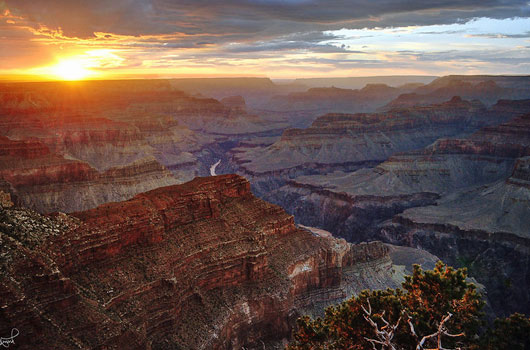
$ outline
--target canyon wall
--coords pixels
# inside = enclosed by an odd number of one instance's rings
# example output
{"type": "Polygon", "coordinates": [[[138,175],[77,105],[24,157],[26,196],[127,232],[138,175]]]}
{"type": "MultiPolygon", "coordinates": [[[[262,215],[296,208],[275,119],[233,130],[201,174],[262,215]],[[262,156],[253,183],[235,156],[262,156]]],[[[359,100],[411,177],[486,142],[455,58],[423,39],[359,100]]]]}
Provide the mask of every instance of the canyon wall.
{"type": "Polygon", "coordinates": [[[132,80],[128,81],[103,81],[0,84],[0,188],[11,193],[17,203],[44,213],[56,211],[70,212],[92,208],[102,203],[127,199],[139,193],[162,186],[186,182],[199,175],[207,175],[209,166],[225,152],[224,148],[243,139],[263,135],[277,135],[288,125],[270,120],[266,121],[247,111],[244,98],[231,97],[223,103],[212,98],[195,97],[174,89],[168,80],[132,80]]]}
{"type": "Polygon", "coordinates": [[[0,211],[1,287],[0,334],[8,334],[15,326],[21,333],[16,339],[17,349],[53,348],[58,349],[171,349],[236,349],[278,345],[289,336],[299,311],[312,312],[332,302],[337,302],[363,289],[393,287],[398,285],[388,247],[378,242],[352,245],[342,240],[318,235],[296,226],[292,217],[276,206],[258,199],[251,194],[249,182],[235,174],[198,179],[184,184],[161,188],[137,195],[129,201],[105,204],[89,211],[44,216],[23,208],[3,206],[0,211]]]}
{"type": "Polygon", "coordinates": [[[397,154],[375,167],[349,172],[339,171],[323,174],[300,176],[285,182],[283,186],[270,191],[263,197],[283,206],[303,224],[323,228],[351,242],[379,239],[391,243],[425,249],[452,265],[468,267],[470,274],[486,287],[491,305],[497,314],[507,314],[511,312],[529,312],[530,304],[526,291],[530,282],[528,239],[530,232],[530,195],[528,183],[528,158],[530,154],[530,115],[523,115],[496,126],[487,126],[465,138],[440,139],[424,149],[397,154]]]}

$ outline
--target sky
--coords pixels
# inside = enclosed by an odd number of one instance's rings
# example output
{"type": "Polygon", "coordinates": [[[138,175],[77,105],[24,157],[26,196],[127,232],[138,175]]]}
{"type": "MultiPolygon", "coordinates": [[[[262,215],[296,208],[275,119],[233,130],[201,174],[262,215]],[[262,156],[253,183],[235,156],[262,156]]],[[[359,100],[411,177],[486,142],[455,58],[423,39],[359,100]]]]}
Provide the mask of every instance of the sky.
{"type": "Polygon", "coordinates": [[[69,79],[129,77],[263,76],[277,78],[400,75],[494,74],[530,74],[530,1],[504,0],[226,0],[0,0],[0,76],[28,76],[43,79],[69,79]]]}

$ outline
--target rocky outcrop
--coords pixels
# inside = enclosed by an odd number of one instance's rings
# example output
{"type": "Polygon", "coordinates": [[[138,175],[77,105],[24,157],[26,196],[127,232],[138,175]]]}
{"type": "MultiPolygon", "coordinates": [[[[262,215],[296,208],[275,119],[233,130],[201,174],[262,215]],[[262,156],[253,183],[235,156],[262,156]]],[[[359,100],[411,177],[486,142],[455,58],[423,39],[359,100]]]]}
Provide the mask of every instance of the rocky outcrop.
{"type": "Polygon", "coordinates": [[[123,200],[150,189],[188,181],[199,175],[206,175],[213,159],[220,159],[225,147],[230,147],[241,139],[279,134],[287,124],[265,121],[246,111],[244,100],[238,97],[225,100],[226,105],[214,99],[193,97],[173,89],[167,80],[102,81],[0,84],[0,157],[0,188],[9,191],[19,203],[43,212],[84,210],[105,202],[123,200]]]}
{"type": "Polygon", "coordinates": [[[3,208],[8,208],[12,207],[14,203],[11,201],[11,197],[10,194],[0,191],[0,207],[3,208]]]}
{"type": "Polygon", "coordinates": [[[349,163],[380,162],[398,152],[424,147],[440,137],[456,135],[476,130],[483,122],[479,116],[484,111],[482,106],[456,98],[443,104],[377,114],[330,114],[320,117],[308,129],[289,129],[284,132],[281,139],[265,149],[235,149],[234,160],[247,174],[270,173],[299,166],[307,167],[313,164],[331,165],[349,163]]]}
{"type": "Polygon", "coordinates": [[[488,299],[494,311],[499,315],[508,315],[514,312],[530,313],[530,299],[527,292],[530,287],[530,216],[529,157],[517,160],[512,176],[507,179],[473,189],[459,192],[443,198],[433,206],[420,207],[406,210],[395,217],[381,229],[381,237],[390,242],[425,249],[435,254],[451,265],[467,267],[471,275],[486,287],[488,299]]]}
{"type": "Polygon", "coordinates": [[[220,100],[221,103],[230,108],[241,110],[246,110],[246,104],[244,98],[241,96],[230,96],[224,98],[220,100]]]}
{"type": "Polygon", "coordinates": [[[109,201],[116,201],[131,197],[140,192],[146,191],[164,185],[168,185],[178,183],[172,174],[152,157],[140,159],[124,166],[112,167],[102,172],[94,168],[88,163],[66,158],[51,152],[47,146],[38,141],[15,141],[2,137],[0,141],[0,180],[6,184],[4,189],[10,192],[17,200],[18,204],[43,212],[62,211],[66,212],[91,208],[109,201]]]}
{"type": "Polygon", "coordinates": [[[300,176],[293,180],[287,180],[285,184],[262,195],[264,199],[282,206],[289,212],[293,214],[299,223],[306,225],[322,228],[331,232],[335,235],[343,238],[350,242],[360,242],[373,240],[379,231],[379,224],[408,208],[434,204],[439,197],[436,193],[425,192],[406,194],[391,193],[384,195],[374,193],[358,192],[348,186],[341,186],[341,179],[347,179],[349,173],[339,172],[321,175],[300,176]]]}
{"type": "Polygon", "coordinates": [[[389,110],[397,108],[406,108],[421,105],[427,105],[435,103],[439,103],[453,96],[460,96],[465,99],[472,100],[478,100],[489,106],[493,105],[502,99],[527,99],[530,97],[529,78],[522,76],[518,77],[488,76],[447,76],[436,79],[429,84],[421,87],[410,93],[404,93],[380,109],[385,110],[389,110]]]}
{"type": "Polygon", "coordinates": [[[300,223],[326,229],[353,242],[375,239],[427,250],[452,265],[468,267],[472,276],[486,286],[493,310],[499,314],[514,312],[529,312],[530,304],[526,291],[530,280],[529,261],[530,195],[528,181],[528,158],[530,154],[530,115],[524,115],[497,126],[488,126],[464,139],[442,139],[423,149],[396,155],[372,169],[363,169],[348,173],[339,171],[322,175],[301,176],[287,182],[283,187],[269,192],[265,198],[286,207],[287,212],[295,213],[300,223]]]}
{"type": "Polygon", "coordinates": [[[292,217],[280,208],[253,197],[247,180],[235,175],[199,178],[185,184],[162,188],[141,194],[125,202],[105,204],[89,211],[45,216],[21,208],[1,209],[0,240],[0,286],[0,334],[7,334],[15,327],[21,332],[16,341],[17,348],[92,349],[114,348],[127,349],[217,349],[262,348],[262,344],[276,344],[289,335],[298,312],[342,299],[364,288],[380,288],[396,285],[388,247],[377,242],[355,246],[333,238],[320,236],[296,227],[292,217]]]}

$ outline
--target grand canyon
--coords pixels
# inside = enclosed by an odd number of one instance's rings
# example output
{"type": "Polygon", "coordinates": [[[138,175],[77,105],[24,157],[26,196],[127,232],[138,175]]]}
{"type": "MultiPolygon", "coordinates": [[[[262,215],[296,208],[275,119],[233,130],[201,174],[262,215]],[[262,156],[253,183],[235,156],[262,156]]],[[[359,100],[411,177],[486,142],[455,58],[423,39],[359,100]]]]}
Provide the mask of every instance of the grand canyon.
{"type": "MultiPolygon", "coordinates": [[[[137,80],[2,84],[0,188],[2,192],[2,333],[16,327],[27,335],[17,343],[24,348],[44,348],[199,349],[279,348],[287,343],[299,315],[319,315],[325,307],[367,289],[397,287],[415,262],[431,268],[439,258],[456,267],[465,267],[484,292],[490,314],[530,313],[529,283],[530,147],[530,99],[508,99],[505,93],[527,77],[472,77],[477,85],[505,84],[493,101],[460,98],[461,77],[443,77],[427,85],[456,91],[448,100],[404,106],[395,102],[409,95],[409,84],[405,88],[374,85],[346,94],[337,88],[309,88],[307,106],[285,111],[283,103],[274,111],[275,102],[301,92],[271,94],[269,108],[265,113],[261,103],[247,104],[245,98],[276,86],[267,79],[230,81],[233,87],[239,84],[242,95],[205,97],[186,90],[187,84],[205,89],[212,81],[137,80]],[[373,112],[344,113],[322,104],[322,116],[306,113],[317,98],[350,101],[352,96],[370,90],[373,112]],[[402,89],[403,95],[389,97],[387,92],[402,89]]],[[[530,90],[518,89],[518,94],[530,96],[530,90]]],[[[417,91],[431,91],[423,86],[417,91]]]]}
{"type": "MultiPolygon", "coordinates": [[[[112,3],[55,0],[46,4],[9,0],[0,2],[0,347],[15,349],[158,350],[403,349],[392,342],[415,338],[418,350],[443,350],[442,337],[474,339],[475,343],[448,343],[459,349],[501,350],[491,328],[502,326],[512,349],[530,349],[530,65],[528,3],[514,0],[483,2],[352,1],[203,1],[119,0],[112,3]],[[475,333],[449,334],[463,317],[449,312],[445,318],[425,321],[439,331],[421,338],[421,308],[435,309],[417,289],[414,294],[423,304],[411,309],[374,311],[417,287],[411,281],[422,278],[459,276],[471,294],[452,302],[455,309],[477,296],[482,312],[475,333]],[[349,331],[357,331],[354,314],[374,333],[341,343],[348,333],[335,319],[359,300],[368,302],[346,318],[349,331]],[[335,343],[324,337],[331,331],[335,343]]],[[[445,297],[431,280],[435,300],[445,297]]]]}

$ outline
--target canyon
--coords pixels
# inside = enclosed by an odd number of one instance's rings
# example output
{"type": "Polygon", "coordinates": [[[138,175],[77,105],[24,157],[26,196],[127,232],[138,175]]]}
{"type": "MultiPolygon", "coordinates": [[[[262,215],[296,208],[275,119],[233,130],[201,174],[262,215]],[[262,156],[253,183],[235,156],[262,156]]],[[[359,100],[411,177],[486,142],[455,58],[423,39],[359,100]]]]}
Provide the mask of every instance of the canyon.
{"type": "Polygon", "coordinates": [[[530,154],[530,115],[526,114],[496,126],[487,126],[464,138],[442,138],[425,148],[396,154],[376,166],[352,171],[336,170],[323,174],[308,174],[285,180],[263,197],[282,206],[296,217],[301,224],[323,228],[351,242],[358,242],[376,239],[391,243],[425,249],[454,266],[465,266],[478,281],[485,285],[491,305],[496,312],[503,314],[517,311],[529,312],[530,302],[525,291],[530,285],[528,264],[530,260],[529,241],[530,190],[528,186],[528,158],[530,154]]]}
{"type": "Polygon", "coordinates": [[[478,76],[452,76],[384,79],[348,80],[300,80],[280,84],[264,78],[219,79],[178,79],[0,84],[0,311],[0,335],[9,334],[13,326],[22,332],[16,341],[19,348],[94,349],[279,349],[288,341],[298,315],[320,315],[325,308],[363,290],[397,287],[416,262],[430,269],[438,258],[455,267],[466,267],[488,302],[488,313],[499,316],[515,312],[530,313],[530,249],[530,94],[528,77],[478,76]]]}
{"type": "Polygon", "coordinates": [[[106,202],[123,200],[150,189],[188,181],[199,175],[207,175],[211,161],[219,153],[223,153],[223,144],[258,135],[277,135],[288,125],[281,121],[265,121],[247,111],[244,99],[236,96],[225,100],[226,105],[211,98],[197,98],[171,88],[170,81],[140,81],[37,83],[4,84],[0,86],[0,134],[2,145],[0,165],[0,187],[11,194],[17,203],[44,212],[85,210],[106,202]]]}
{"type": "MultiPolygon", "coordinates": [[[[128,201],[104,204],[93,209],[69,214],[57,213],[45,216],[24,208],[12,206],[7,195],[2,194],[0,234],[0,279],[1,291],[0,334],[7,334],[13,327],[18,329],[17,348],[92,349],[114,348],[127,349],[207,349],[274,348],[289,338],[297,316],[304,313],[318,313],[324,305],[339,301],[366,288],[374,289],[398,286],[405,268],[410,271],[411,252],[377,242],[354,245],[330,236],[318,235],[296,226],[292,217],[279,207],[254,197],[250,191],[250,182],[236,175],[198,178],[184,184],[161,188],[137,195],[128,201]]],[[[414,249],[413,253],[428,266],[434,265],[436,257],[414,249]]]]}

